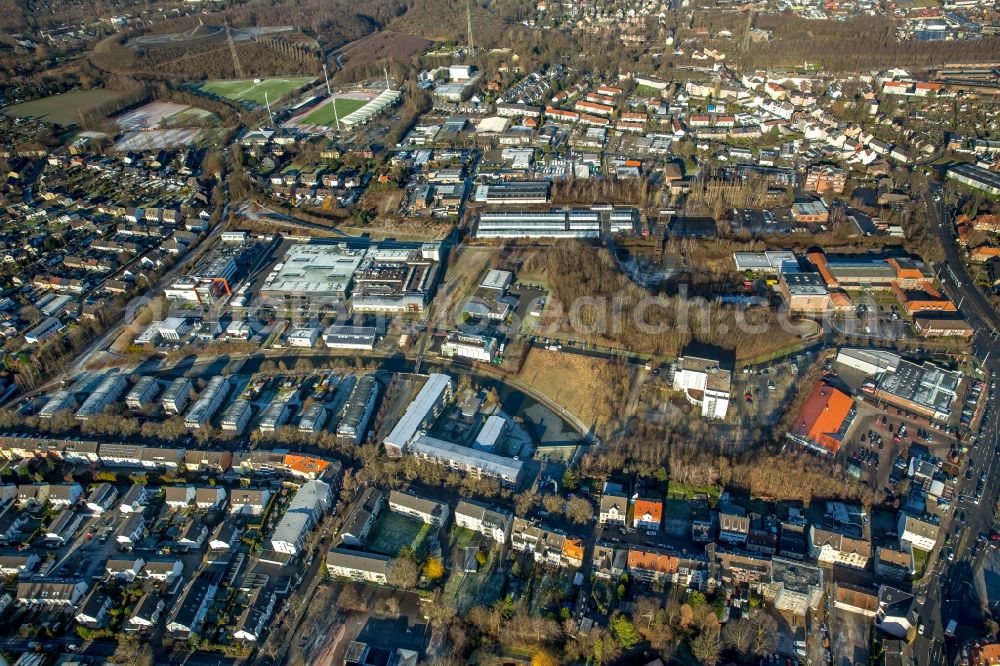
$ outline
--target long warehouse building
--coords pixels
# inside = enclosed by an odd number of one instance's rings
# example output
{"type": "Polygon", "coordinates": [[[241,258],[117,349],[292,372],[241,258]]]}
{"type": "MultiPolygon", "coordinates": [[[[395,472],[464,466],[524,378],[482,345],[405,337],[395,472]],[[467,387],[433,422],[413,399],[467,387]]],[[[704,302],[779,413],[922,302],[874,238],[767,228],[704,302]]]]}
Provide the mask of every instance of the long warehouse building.
{"type": "Polygon", "coordinates": [[[451,396],[452,386],[451,378],[447,375],[439,373],[433,373],[428,376],[427,380],[388,436],[384,439],[383,443],[386,450],[390,455],[401,456],[409,443],[418,435],[420,430],[428,425],[438,414],[441,408],[451,396]]]}
{"type": "Polygon", "coordinates": [[[480,216],[475,235],[479,238],[597,238],[601,231],[601,219],[598,211],[584,210],[559,211],[498,211],[484,212],[480,216]]]}

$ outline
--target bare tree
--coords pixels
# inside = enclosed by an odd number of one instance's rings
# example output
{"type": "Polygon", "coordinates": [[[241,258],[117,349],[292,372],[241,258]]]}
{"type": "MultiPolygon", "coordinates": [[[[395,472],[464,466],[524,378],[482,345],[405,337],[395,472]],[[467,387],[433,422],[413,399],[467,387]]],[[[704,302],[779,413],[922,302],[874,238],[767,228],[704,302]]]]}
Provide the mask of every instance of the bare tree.
{"type": "Polygon", "coordinates": [[[753,636],[753,628],[748,620],[740,618],[729,622],[725,625],[723,633],[723,640],[726,646],[735,651],[741,655],[745,655],[749,650],[753,636]]]}
{"type": "Polygon", "coordinates": [[[718,629],[709,629],[700,633],[692,640],[691,645],[692,654],[702,663],[708,666],[713,666],[718,662],[722,646],[721,638],[718,629]]]}
{"type": "Polygon", "coordinates": [[[771,615],[764,611],[759,610],[749,618],[752,630],[752,649],[754,654],[758,656],[772,652],[777,644],[777,623],[771,615]]]}
{"type": "Polygon", "coordinates": [[[387,580],[390,585],[405,589],[412,589],[416,586],[419,576],[419,570],[416,562],[411,557],[397,557],[391,561],[387,575],[387,580]]]}

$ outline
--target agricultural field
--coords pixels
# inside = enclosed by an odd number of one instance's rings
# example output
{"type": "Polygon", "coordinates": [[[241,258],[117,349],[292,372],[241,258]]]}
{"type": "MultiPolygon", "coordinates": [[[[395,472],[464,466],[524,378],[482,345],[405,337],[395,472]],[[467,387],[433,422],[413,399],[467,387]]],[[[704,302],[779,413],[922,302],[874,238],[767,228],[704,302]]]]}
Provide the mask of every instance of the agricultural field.
{"type": "Polygon", "coordinates": [[[70,126],[80,122],[81,114],[85,114],[110,102],[114,102],[122,97],[121,93],[114,91],[101,89],[77,90],[7,107],[2,110],[4,114],[22,118],[32,118],[62,126],[70,126]]]}
{"type": "Polygon", "coordinates": [[[320,106],[303,117],[296,119],[296,122],[303,124],[336,127],[336,119],[344,117],[366,105],[371,100],[367,99],[358,99],[347,97],[336,97],[331,101],[320,106]]]}
{"type": "Polygon", "coordinates": [[[266,103],[265,96],[272,104],[288,93],[309,83],[315,77],[291,77],[287,78],[262,79],[257,82],[252,79],[220,80],[207,81],[198,85],[196,89],[203,94],[258,106],[262,106],[266,103]]]}

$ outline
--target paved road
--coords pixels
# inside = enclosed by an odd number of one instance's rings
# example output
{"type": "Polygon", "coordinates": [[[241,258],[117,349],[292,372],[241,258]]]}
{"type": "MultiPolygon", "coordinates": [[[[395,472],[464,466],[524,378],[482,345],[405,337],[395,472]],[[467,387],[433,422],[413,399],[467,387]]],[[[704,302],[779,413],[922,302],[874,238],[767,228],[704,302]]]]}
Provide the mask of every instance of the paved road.
{"type": "Polygon", "coordinates": [[[969,275],[954,236],[951,215],[943,201],[933,198],[939,195],[940,188],[931,185],[930,191],[924,195],[924,201],[932,231],[936,231],[946,256],[940,271],[940,280],[946,292],[960,307],[962,312],[976,331],[973,340],[973,350],[979,358],[987,358],[992,367],[997,367],[996,358],[1000,353],[1000,317],[987,298],[975,284],[973,278],[969,275]]]}
{"type": "MultiPolygon", "coordinates": [[[[965,640],[978,636],[977,628],[983,620],[975,590],[975,576],[983,557],[996,543],[979,538],[981,534],[989,534],[993,526],[993,511],[1000,486],[1000,463],[996,462],[995,452],[1000,444],[1000,413],[994,412],[975,445],[970,450],[970,457],[979,461],[982,466],[978,473],[986,475],[985,489],[981,502],[975,503],[974,496],[978,475],[962,484],[963,498],[957,503],[954,524],[950,527],[955,561],[949,562],[942,557],[926,588],[928,597],[924,615],[934,623],[933,631],[925,631],[923,642],[943,646],[945,639],[943,632],[949,620],[954,619],[961,625],[955,640],[947,642],[953,656],[956,648],[965,640]],[[963,513],[966,520],[959,519],[963,513]]],[[[924,649],[919,640],[915,652],[924,653],[924,649]]]]}
{"type": "MultiPolygon", "coordinates": [[[[980,539],[980,534],[989,534],[994,524],[993,512],[1000,485],[1000,463],[995,462],[1000,439],[1000,410],[996,410],[982,427],[977,441],[970,449],[969,458],[980,463],[971,480],[959,479],[959,496],[952,525],[948,528],[952,534],[953,562],[939,556],[931,572],[917,589],[927,595],[920,617],[926,629],[913,643],[913,654],[917,664],[951,663],[962,642],[978,635],[974,628],[980,626],[983,619],[975,591],[975,576],[983,556],[994,543],[980,539]],[[958,620],[960,627],[954,640],[944,636],[944,630],[951,619],[958,620]],[[980,474],[986,481],[982,499],[976,504],[974,496],[980,474]]],[[[969,275],[953,234],[950,214],[943,202],[936,198],[941,192],[940,186],[932,185],[923,198],[932,230],[938,234],[945,257],[939,276],[945,291],[957,304],[975,330],[972,345],[975,355],[983,361],[983,370],[990,373],[990,382],[1000,373],[1000,344],[998,340],[1000,317],[969,275]]]]}

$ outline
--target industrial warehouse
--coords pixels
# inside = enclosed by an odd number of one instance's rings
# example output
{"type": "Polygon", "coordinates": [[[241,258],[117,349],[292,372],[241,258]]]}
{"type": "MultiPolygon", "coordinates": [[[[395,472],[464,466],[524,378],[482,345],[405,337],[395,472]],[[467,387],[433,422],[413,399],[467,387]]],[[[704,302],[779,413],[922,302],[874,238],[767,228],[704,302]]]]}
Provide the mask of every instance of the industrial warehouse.
{"type": "Polygon", "coordinates": [[[363,249],[349,247],[345,244],[292,244],[266,277],[260,290],[260,296],[266,302],[281,305],[284,309],[309,310],[343,302],[349,298],[357,312],[378,312],[423,311],[437,279],[440,259],[440,243],[426,243],[409,248],[371,246],[363,249]]]}
{"type": "MultiPolygon", "coordinates": [[[[475,237],[482,239],[523,238],[596,238],[604,234],[634,233],[641,223],[640,215],[636,209],[629,207],[618,208],[607,205],[596,205],[590,208],[535,210],[502,210],[486,211],[480,214],[475,230],[475,237]]],[[[510,189],[513,183],[504,184],[503,196],[491,194],[501,185],[482,186],[479,195],[483,201],[495,204],[524,203],[544,203],[542,190],[535,184],[529,183],[510,189]]]]}

